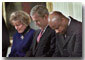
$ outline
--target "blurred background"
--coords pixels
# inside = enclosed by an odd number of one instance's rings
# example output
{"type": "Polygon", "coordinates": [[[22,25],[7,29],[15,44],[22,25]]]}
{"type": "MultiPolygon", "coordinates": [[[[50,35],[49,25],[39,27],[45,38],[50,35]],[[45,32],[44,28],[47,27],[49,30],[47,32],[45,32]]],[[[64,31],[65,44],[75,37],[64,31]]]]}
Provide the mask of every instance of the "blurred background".
{"type": "MultiPolygon", "coordinates": [[[[78,19],[77,20],[82,22],[82,3],[80,2],[2,2],[2,15],[4,18],[5,23],[7,28],[8,28],[10,38],[9,36],[10,40],[10,42],[11,44],[9,48],[8,47],[7,57],[10,52],[11,47],[13,39],[12,41],[12,37],[13,35],[16,31],[13,26],[9,23],[9,18],[11,13],[15,11],[22,10],[28,13],[29,15],[31,8],[32,10],[32,6],[33,7],[36,5],[42,5],[46,6],[49,12],[55,11],[59,11],[63,13],[64,15],[68,17],[68,16],[72,16],[74,19],[78,19]]],[[[30,25],[31,27],[31,28],[35,29],[39,29],[38,28],[32,20],[30,25]]]]}

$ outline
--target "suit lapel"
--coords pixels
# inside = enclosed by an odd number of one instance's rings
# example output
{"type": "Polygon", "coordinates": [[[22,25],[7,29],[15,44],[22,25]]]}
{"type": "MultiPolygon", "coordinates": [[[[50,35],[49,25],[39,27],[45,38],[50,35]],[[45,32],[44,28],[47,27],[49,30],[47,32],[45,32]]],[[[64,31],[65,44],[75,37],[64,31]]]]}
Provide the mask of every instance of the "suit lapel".
{"type": "Polygon", "coordinates": [[[65,39],[65,41],[63,45],[63,47],[68,43],[71,37],[72,36],[67,36],[65,39]]]}
{"type": "Polygon", "coordinates": [[[64,38],[62,34],[59,34],[59,41],[58,39],[60,46],[61,44],[62,48],[65,42],[64,38]]]}
{"type": "Polygon", "coordinates": [[[42,47],[40,46],[43,42],[44,41],[46,40],[46,37],[47,39],[50,34],[50,27],[48,26],[40,39],[40,40],[36,47],[36,52],[39,47],[42,47]],[[47,36],[47,34],[48,34],[48,35],[47,36]]]}
{"type": "Polygon", "coordinates": [[[40,32],[40,30],[38,31],[37,32],[33,40],[34,40],[33,51],[34,49],[34,53],[35,55],[37,44],[37,38],[40,32]]]}
{"type": "Polygon", "coordinates": [[[58,37],[56,36],[57,39],[55,40],[59,42],[57,43],[56,44],[58,45],[61,55],[63,55],[62,49],[63,51],[63,46],[65,42],[62,34],[59,34],[58,37]],[[58,38],[59,36],[59,40],[58,38]]]}
{"type": "Polygon", "coordinates": [[[66,45],[67,45],[73,34],[72,35],[73,29],[72,31],[73,25],[72,27],[73,23],[73,19],[71,17],[71,21],[70,24],[67,28],[66,35],[65,42],[63,46],[64,48],[65,46],[66,45]]]}
{"type": "Polygon", "coordinates": [[[63,35],[61,34],[59,34],[59,40],[58,40],[61,47],[62,48],[67,44],[71,37],[72,36],[68,36],[64,39],[63,35]]]}

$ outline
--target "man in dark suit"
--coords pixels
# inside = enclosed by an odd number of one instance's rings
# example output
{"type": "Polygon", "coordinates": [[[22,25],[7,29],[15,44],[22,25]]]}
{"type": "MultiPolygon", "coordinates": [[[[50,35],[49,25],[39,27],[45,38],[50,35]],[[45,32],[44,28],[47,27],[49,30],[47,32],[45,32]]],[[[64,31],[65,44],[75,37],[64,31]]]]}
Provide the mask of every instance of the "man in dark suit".
{"type": "MultiPolygon", "coordinates": [[[[82,23],[76,20],[69,16],[68,18],[64,16],[61,12],[57,11],[54,11],[50,13],[49,18],[49,24],[51,28],[55,29],[56,33],[59,33],[59,38],[58,43],[59,41],[58,45],[59,43],[59,48],[63,57],[81,57],[82,55],[82,23]]],[[[56,55],[56,49],[54,55],[55,57],[56,55]]]]}
{"type": "Polygon", "coordinates": [[[2,57],[6,57],[7,53],[7,50],[10,44],[9,37],[9,33],[7,28],[3,17],[2,18],[2,57]]]}
{"type": "MultiPolygon", "coordinates": [[[[55,48],[55,43],[56,39],[55,38],[55,31],[51,29],[48,25],[48,16],[49,14],[47,8],[41,5],[37,5],[33,7],[30,14],[32,18],[32,19],[40,29],[35,32],[37,33],[35,33],[31,48],[32,49],[28,52],[27,52],[26,56],[35,57],[51,57],[53,55],[55,48]]],[[[58,51],[57,50],[57,52],[58,52],[58,51]]]]}

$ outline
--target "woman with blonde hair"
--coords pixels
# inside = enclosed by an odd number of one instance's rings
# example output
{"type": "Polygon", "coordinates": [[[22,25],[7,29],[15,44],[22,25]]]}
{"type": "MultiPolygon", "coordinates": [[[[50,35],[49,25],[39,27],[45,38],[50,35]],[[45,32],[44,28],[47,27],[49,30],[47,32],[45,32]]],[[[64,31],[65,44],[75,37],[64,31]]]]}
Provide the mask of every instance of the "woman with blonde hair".
{"type": "Polygon", "coordinates": [[[29,49],[32,43],[33,35],[35,31],[34,29],[30,28],[30,26],[29,25],[31,20],[30,17],[26,12],[22,11],[17,11],[13,12],[10,16],[10,20],[9,18],[10,23],[14,26],[17,31],[14,35],[13,38],[13,42],[10,54],[9,53],[9,57],[24,57],[26,53],[29,49]]]}

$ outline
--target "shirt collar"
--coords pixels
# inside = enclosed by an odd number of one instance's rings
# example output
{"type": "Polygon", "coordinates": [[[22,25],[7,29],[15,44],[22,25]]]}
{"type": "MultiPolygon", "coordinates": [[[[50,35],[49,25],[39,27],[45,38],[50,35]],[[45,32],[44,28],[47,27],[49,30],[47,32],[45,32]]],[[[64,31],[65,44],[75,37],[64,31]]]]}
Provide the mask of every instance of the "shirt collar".
{"type": "Polygon", "coordinates": [[[48,26],[48,24],[44,29],[42,33],[43,34],[46,30],[48,26]]]}
{"type": "Polygon", "coordinates": [[[69,16],[68,18],[69,22],[68,20],[68,26],[69,26],[71,22],[71,18],[69,16]]]}

